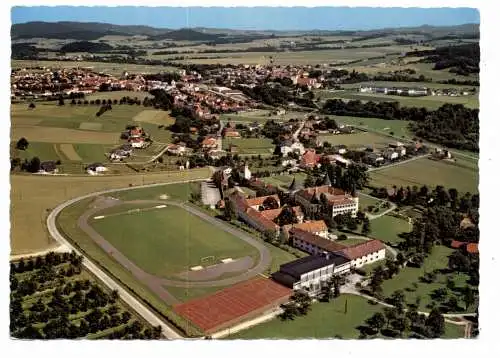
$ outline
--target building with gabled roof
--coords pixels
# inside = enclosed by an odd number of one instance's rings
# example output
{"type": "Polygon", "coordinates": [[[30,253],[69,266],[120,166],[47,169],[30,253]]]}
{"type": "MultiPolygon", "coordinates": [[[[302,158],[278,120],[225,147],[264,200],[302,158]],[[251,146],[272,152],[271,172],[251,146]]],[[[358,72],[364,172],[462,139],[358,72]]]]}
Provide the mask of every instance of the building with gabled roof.
{"type": "Polygon", "coordinates": [[[381,260],[385,258],[385,245],[381,241],[377,240],[370,240],[365,242],[347,247],[337,253],[343,256],[350,260],[352,266],[358,268],[366,264],[369,264],[381,260]]]}

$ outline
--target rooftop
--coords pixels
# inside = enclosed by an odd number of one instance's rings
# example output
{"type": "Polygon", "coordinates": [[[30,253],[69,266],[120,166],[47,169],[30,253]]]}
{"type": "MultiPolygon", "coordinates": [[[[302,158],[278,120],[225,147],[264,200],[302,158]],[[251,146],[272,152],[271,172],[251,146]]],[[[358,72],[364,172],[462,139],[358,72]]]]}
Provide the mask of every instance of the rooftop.
{"type": "Polygon", "coordinates": [[[307,256],[285,264],[280,266],[280,272],[291,276],[300,280],[300,276],[306,273],[331,265],[339,266],[350,262],[350,260],[340,255],[330,254],[329,257],[321,255],[315,255],[307,256]]]}
{"type": "Polygon", "coordinates": [[[350,260],[357,259],[372,253],[377,252],[385,248],[384,244],[378,240],[371,240],[359,244],[347,247],[340,252],[350,260]]]}
{"type": "Polygon", "coordinates": [[[331,252],[335,252],[340,251],[348,247],[344,246],[346,245],[339,244],[330,240],[324,238],[307,231],[302,230],[297,228],[293,228],[289,231],[291,236],[316,246],[326,251],[331,252]]]}

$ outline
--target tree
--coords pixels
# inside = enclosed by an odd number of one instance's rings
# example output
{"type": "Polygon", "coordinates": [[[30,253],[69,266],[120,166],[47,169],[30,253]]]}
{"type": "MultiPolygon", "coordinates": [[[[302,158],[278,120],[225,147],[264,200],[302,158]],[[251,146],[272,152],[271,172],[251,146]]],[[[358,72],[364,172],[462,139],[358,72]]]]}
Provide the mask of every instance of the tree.
{"type": "Polygon", "coordinates": [[[274,219],[274,221],[277,225],[282,226],[287,225],[294,224],[298,223],[298,220],[293,208],[287,205],[282,210],[278,216],[274,219]]]}
{"type": "Polygon", "coordinates": [[[19,139],[19,140],[16,144],[16,149],[22,150],[26,150],[28,148],[29,144],[29,143],[25,137],[23,137],[19,139]]]}
{"type": "Polygon", "coordinates": [[[384,315],[380,312],[376,312],[376,313],[365,321],[369,327],[376,331],[377,333],[387,324],[386,319],[384,315]]]}
{"type": "Polygon", "coordinates": [[[33,157],[29,163],[28,168],[29,172],[33,173],[37,173],[40,169],[40,167],[41,163],[39,158],[37,157],[33,157]]]}
{"type": "Polygon", "coordinates": [[[263,211],[264,210],[277,209],[279,208],[279,205],[277,201],[274,197],[270,196],[264,200],[261,206],[263,211]]]}
{"type": "Polygon", "coordinates": [[[369,284],[369,286],[372,292],[372,294],[377,295],[375,294],[380,294],[382,291],[381,285],[383,281],[385,275],[384,270],[381,266],[378,266],[373,270],[369,284]]]}
{"type": "Polygon", "coordinates": [[[28,107],[28,109],[35,109],[36,107],[36,105],[32,102],[31,102],[28,107]]]}
{"type": "Polygon", "coordinates": [[[367,235],[370,234],[371,230],[370,223],[368,219],[363,220],[362,233],[363,235],[367,235]]]}
{"type": "Polygon", "coordinates": [[[406,303],[406,299],[403,291],[401,290],[397,290],[391,295],[390,299],[392,303],[397,310],[400,315],[403,311],[406,303]]]}
{"type": "Polygon", "coordinates": [[[439,310],[434,307],[427,318],[425,323],[427,335],[430,338],[439,338],[444,334],[445,330],[445,323],[443,315],[439,311],[439,310]]]}
{"type": "Polygon", "coordinates": [[[294,292],[290,299],[295,305],[297,309],[298,314],[302,315],[306,315],[310,309],[310,307],[312,300],[308,293],[304,291],[300,290],[294,292]]]}
{"type": "Polygon", "coordinates": [[[58,100],[58,105],[60,106],[64,106],[65,104],[64,100],[62,96],[60,96],[58,100]]]}
{"type": "Polygon", "coordinates": [[[230,221],[236,218],[236,209],[234,204],[233,201],[232,201],[227,198],[225,199],[224,200],[224,213],[226,220],[230,221]]]}
{"type": "Polygon", "coordinates": [[[469,285],[465,286],[463,293],[463,299],[467,310],[470,306],[472,306],[476,301],[476,295],[474,291],[469,285]]]}

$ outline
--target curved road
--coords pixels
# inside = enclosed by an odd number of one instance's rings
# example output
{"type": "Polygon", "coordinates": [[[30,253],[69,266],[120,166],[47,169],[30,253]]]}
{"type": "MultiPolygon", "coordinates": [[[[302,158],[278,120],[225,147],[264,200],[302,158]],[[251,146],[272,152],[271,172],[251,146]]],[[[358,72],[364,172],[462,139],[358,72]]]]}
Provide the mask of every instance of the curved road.
{"type": "Polygon", "coordinates": [[[79,250],[75,247],[61,234],[57,228],[56,221],[57,217],[63,209],[81,200],[109,193],[151,187],[162,186],[164,185],[189,182],[189,180],[169,183],[159,183],[133,187],[128,187],[120,189],[112,189],[88,194],[72,199],[57,206],[49,215],[47,219],[47,227],[50,234],[56,241],[74,251],[78,254],[84,257],[83,262],[84,266],[108,286],[111,290],[117,290],[122,299],[153,326],[161,326],[163,335],[169,339],[179,339],[183,337],[174,330],[145,305],[133,296],[99,267],[91,261],[79,250]]]}

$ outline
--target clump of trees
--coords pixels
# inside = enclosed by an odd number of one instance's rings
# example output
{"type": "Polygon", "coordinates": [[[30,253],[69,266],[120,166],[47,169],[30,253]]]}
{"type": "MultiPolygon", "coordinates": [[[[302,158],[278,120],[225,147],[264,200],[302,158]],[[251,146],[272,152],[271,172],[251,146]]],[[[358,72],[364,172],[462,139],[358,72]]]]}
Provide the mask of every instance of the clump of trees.
{"type": "Polygon", "coordinates": [[[77,278],[82,271],[82,257],[73,252],[57,253],[51,252],[43,256],[10,263],[10,286],[11,290],[10,317],[10,332],[13,337],[24,339],[74,339],[84,337],[89,339],[100,336],[105,339],[108,335],[99,333],[113,327],[122,327],[111,334],[113,339],[159,339],[161,334],[161,327],[149,328],[132,319],[132,315],[117,304],[119,296],[117,291],[106,292],[97,284],[85,279],[77,278]],[[33,300],[33,295],[39,292],[42,296],[33,300]]]}
{"type": "Polygon", "coordinates": [[[302,316],[306,315],[310,311],[312,300],[307,292],[302,290],[296,290],[290,298],[289,302],[285,303],[281,305],[282,313],[278,316],[283,320],[294,320],[296,316],[302,316]]]}
{"type": "Polygon", "coordinates": [[[16,144],[16,149],[22,150],[26,150],[28,148],[29,144],[28,140],[24,137],[21,137],[16,144]]]}

